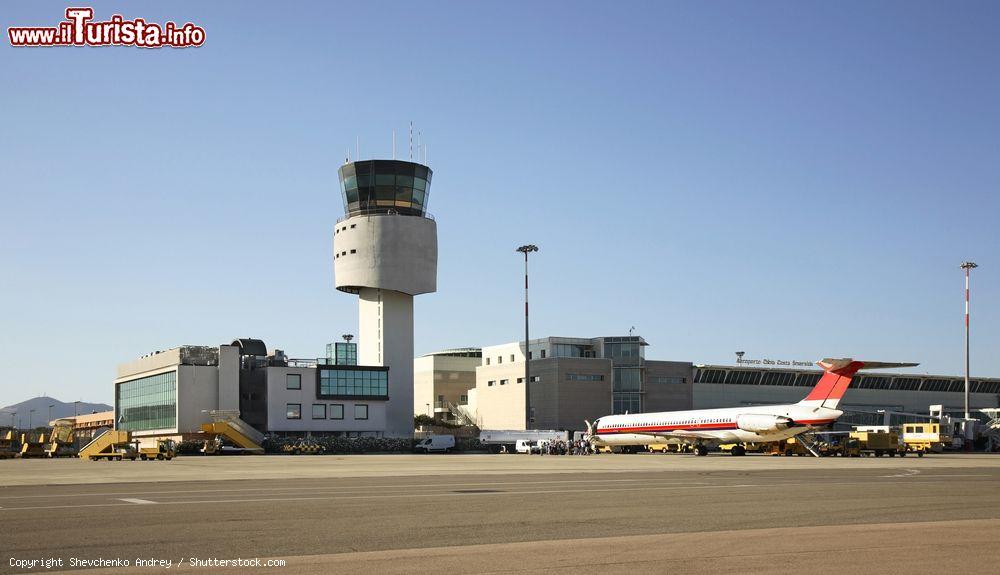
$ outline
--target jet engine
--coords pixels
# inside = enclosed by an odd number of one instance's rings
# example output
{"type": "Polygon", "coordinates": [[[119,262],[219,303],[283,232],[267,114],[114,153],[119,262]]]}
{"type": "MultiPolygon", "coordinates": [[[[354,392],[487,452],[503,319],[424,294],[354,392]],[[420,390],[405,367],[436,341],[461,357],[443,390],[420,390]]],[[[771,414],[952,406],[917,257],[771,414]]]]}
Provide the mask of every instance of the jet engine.
{"type": "Polygon", "coordinates": [[[736,422],[737,426],[740,430],[757,433],[763,433],[774,432],[786,429],[794,425],[794,421],[788,417],[765,414],[743,414],[738,416],[736,422]]]}

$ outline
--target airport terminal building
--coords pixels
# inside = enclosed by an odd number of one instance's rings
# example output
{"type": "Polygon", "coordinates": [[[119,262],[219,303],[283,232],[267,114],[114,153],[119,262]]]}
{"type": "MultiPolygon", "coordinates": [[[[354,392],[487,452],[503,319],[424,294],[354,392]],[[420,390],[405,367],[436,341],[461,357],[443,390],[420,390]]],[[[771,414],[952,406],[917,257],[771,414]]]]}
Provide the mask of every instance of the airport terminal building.
{"type": "Polygon", "coordinates": [[[387,428],[387,406],[394,399],[389,396],[388,368],[381,366],[357,366],[355,343],[338,343],[329,346],[328,357],[315,359],[289,359],[280,350],[268,351],[263,341],[256,339],[237,339],[227,346],[183,346],[152,354],[119,366],[115,386],[114,424],[117,429],[132,432],[135,437],[163,437],[192,438],[201,433],[201,425],[212,421],[213,412],[238,413],[239,418],[259,432],[280,435],[384,436],[387,428]]]}
{"type": "MultiPolygon", "coordinates": [[[[467,407],[472,419],[481,429],[550,429],[585,430],[585,421],[611,414],[636,413],[791,403],[799,402],[818,381],[823,372],[809,362],[756,362],[752,359],[738,365],[710,365],[681,361],[662,361],[645,359],[647,343],[641,336],[585,338],[547,337],[529,342],[531,385],[527,393],[524,384],[524,342],[484,347],[467,407]],[[530,407],[530,421],[526,421],[525,401],[530,407]]],[[[915,419],[911,414],[928,415],[930,405],[942,405],[944,414],[961,417],[964,411],[964,378],[955,376],[896,373],[863,372],[855,377],[840,406],[846,412],[841,424],[882,424],[888,411],[892,424],[915,419]]],[[[1000,407],[1000,379],[973,378],[970,383],[970,409],[977,418],[979,409],[1000,407]]]]}
{"type": "Polygon", "coordinates": [[[476,369],[475,389],[470,390],[469,410],[481,429],[583,429],[583,422],[613,413],[688,409],[692,402],[691,387],[692,364],[687,362],[645,360],[646,341],[642,337],[630,335],[590,338],[552,337],[530,340],[527,356],[530,362],[530,386],[524,386],[525,344],[516,342],[482,348],[481,364],[476,369]]]}

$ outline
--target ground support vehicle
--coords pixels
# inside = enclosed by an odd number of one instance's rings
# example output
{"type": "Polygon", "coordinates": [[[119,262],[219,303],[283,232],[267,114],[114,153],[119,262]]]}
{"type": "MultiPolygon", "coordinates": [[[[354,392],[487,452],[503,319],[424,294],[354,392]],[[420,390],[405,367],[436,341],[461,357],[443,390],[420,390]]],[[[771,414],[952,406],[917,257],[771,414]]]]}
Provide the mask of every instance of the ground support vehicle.
{"type": "Polygon", "coordinates": [[[239,411],[231,410],[213,410],[208,413],[214,421],[201,425],[202,432],[207,435],[201,452],[207,455],[212,454],[231,453],[254,454],[264,454],[262,443],[264,439],[264,435],[239,418],[239,411]],[[233,447],[227,445],[232,443],[233,447]]]}
{"type": "Polygon", "coordinates": [[[415,452],[429,453],[438,452],[450,453],[455,447],[456,444],[454,435],[436,435],[426,438],[417,443],[414,448],[415,452]]]}
{"type": "Polygon", "coordinates": [[[176,455],[176,443],[170,439],[157,439],[155,447],[142,447],[138,449],[138,453],[141,460],[172,460],[176,455]]]}
{"type": "Polygon", "coordinates": [[[323,454],[325,450],[323,446],[315,442],[305,439],[301,439],[293,443],[282,446],[282,453],[293,455],[314,455],[323,454]]]}
{"type": "Polygon", "coordinates": [[[906,452],[905,447],[900,443],[897,432],[885,426],[873,426],[869,427],[858,427],[850,433],[850,438],[857,440],[861,456],[870,456],[881,457],[885,455],[893,458],[897,455],[905,456],[906,452]]]}
{"type": "Polygon", "coordinates": [[[903,446],[907,452],[915,453],[919,457],[931,452],[941,453],[945,446],[951,444],[952,440],[951,436],[943,432],[941,423],[922,422],[924,423],[903,423],[901,439],[903,446]]]}
{"type": "Polygon", "coordinates": [[[13,458],[17,456],[19,452],[19,438],[14,429],[9,429],[0,434],[0,459],[13,458]]]}
{"type": "Polygon", "coordinates": [[[109,429],[95,436],[89,443],[79,450],[78,456],[85,459],[96,460],[104,459],[109,460],[136,459],[139,455],[138,451],[131,443],[131,434],[127,431],[109,429]]]}
{"type": "Polygon", "coordinates": [[[802,456],[811,455],[806,448],[801,442],[796,442],[793,437],[785,440],[766,444],[761,452],[775,456],[794,456],[792,455],[802,456]]]}

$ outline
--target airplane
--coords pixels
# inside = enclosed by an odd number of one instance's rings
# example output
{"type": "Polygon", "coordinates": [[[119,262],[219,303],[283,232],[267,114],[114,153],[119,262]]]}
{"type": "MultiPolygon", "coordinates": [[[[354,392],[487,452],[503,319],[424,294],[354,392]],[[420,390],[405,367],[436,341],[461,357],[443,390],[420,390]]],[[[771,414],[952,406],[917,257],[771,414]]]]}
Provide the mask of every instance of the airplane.
{"type": "MultiPolygon", "coordinates": [[[[634,446],[654,444],[670,444],[691,446],[697,456],[706,456],[711,445],[736,444],[731,451],[732,455],[744,455],[746,451],[744,444],[780,441],[832,425],[844,413],[836,408],[855,375],[861,369],[912,367],[919,363],[897,363],[857,361],[850,358],[834,359],[828,358],[815,363],[825,371],[817,384],[804,399],[794,404],[752,406],[684,411],[615,415],[603,416],[592,423],[586,420],[587,438],[593,446],[634,446]]],[[[802,442],[814,455],[818,455],[807,441],[802,442]]]]}

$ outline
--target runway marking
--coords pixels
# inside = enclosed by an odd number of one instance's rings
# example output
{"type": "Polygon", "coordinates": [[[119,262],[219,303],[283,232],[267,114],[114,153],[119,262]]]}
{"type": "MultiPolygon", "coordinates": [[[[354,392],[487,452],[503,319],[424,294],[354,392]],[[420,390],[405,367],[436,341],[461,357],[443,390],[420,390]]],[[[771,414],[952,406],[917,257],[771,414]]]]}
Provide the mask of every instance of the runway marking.
{"type": "MultiPolygon", "coordinates": [[[[334,490],[338,491],[351,490],[370,490],[374,488],[389,489],[406,489],[436,487],[455,487],[489,485],[527,485],[560,484],[611,483],[630,483],[650,481],[658,483],[677,482],[688,484],[693,482],[680,479],[671,479],[667,480],[659,479],[638,478],[634,479],[595,479],[573,480],[519,481],[470,482],[456,483],[435,483],[431,482],[415,484],[385,485],[368,485],[325,487],[318,489],[314,487],[287,487],[228,489],[201,489],[158,491],[98,492],[67,494],[0,496],[0,499],[57,498],[92,496],[185,494],[190,493],[198,494],[203,493],[282,492],[334,490]]],[[[78,487],[90,487],[90,484],[79,484],[78,487]]],[[[324,482],[323,486],[328,486],[329,482],[324,482]]],[[[311,477],[302,479],[312,481],[311,477]]]]}
{"type": "MultiPolygon", "coordinates": [[[[419,493],[306,497],[251,498],[206,500],[168,501],[150,502],[159,505],[185,505],[272,502],[364,500],[377,499],[463,497],[519,495],[566,494],[566,489],[556,490],[510,491],[483,493],[456,493],[452,491],[446,491],[431,493],[419,493]]],[[[696,484],[653,487],[580,489],[572,490],[572,494],[641,491],[686,490],[764,488],[796,486],[815,486],[815,482],[800,482],[802,483],[714,485],[696,484]]],[[[36,510],[45,509],[63,509],[135,505],[131,503],[113,503],[0,508],[0,511],[36,510]]],[[[847,482],[825,483],[824,486],[833,485],[850,486],[868,483],[862,482],[847,482]]],[[[915,485],[912,481],[880,482],[886,484],[915,485]]],[[[929,484],[948,483],[947,481],[923,481],[919,484],[929,484]]]]}
{"type": "Polygon", "coordinates": [[[880,477],[889,478],[912,477],[920,474],[920,470],[914,469],[906,469],[903,473],[891,475],[885,475],[880,477]]]}
{"type": "Polygon", "coordinates": [[[119,500],[129,503],[136,504],[156,504],[157,502],[144,499],[132,498],[120,498],[119,500]]]}

